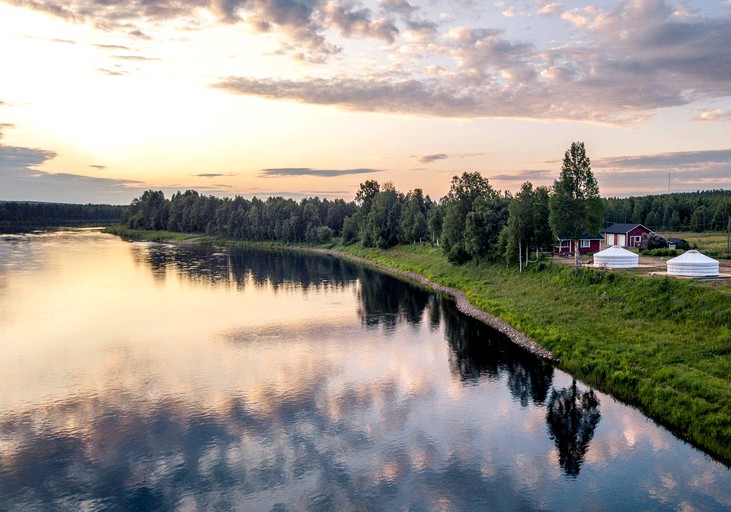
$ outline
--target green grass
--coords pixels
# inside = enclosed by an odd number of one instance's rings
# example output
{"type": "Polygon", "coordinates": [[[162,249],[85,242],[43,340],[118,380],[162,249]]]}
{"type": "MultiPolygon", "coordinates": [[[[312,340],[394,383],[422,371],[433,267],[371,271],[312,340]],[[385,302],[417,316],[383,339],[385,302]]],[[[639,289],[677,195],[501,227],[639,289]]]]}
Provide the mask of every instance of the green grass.
{"type": "Polygon", "coordinates": [[[693,247],[707,255],[717,258],[726,257],[726,253],[728,240],[728,234],[725,232],[675,232],[671,233],[660,233],[663,237],[668,238],[670,237],[684,239],[693,247]]]}
{"type": "Polygon", "coordinates": [[[532,265],[523,273],[503,265],[473,262],[460,266],[450,265],[439,248],[428,245],[412,245],[380,250],[353,245],[334,247],[347,254],[358,256],[402,270],[418,273],[439,284],[462,290],[476,306],[503,319],[532,338],[560,359],[560,367],[595,387],[641,409],[644,413],[725,463],[731,463],[731,298],[720,289],[707,283],[629,272],[610,272],[586,268],[576,277],[571,266],[547,262],[532,265]]]}
{"type": "Polygon", "coordinates": [[[160,231],[138,230],[128,228],[118,225],[114,225],[105,228],[104,231],[108,233],[117,235],[128,240],[162,242],[175,242],[196,241],[210,238],[204,235],[193,233],[184,233],[168,231],[160,231]]]}

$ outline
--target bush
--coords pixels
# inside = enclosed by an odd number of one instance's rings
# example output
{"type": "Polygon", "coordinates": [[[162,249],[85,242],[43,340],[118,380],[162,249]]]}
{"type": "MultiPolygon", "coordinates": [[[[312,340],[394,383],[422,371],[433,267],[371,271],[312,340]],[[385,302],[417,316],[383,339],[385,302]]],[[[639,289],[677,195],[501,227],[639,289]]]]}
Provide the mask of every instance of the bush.
{"type": "Polygon", "coordinates": [[[666,239],[660,235],[655,233],[649,233],[643,235],[641,248],[647,250],[660,249],[664,249],[668,247],[666,239]]]}
{"type": "Polygon", "coordinates": [[[643,253],[646,256],[665,256],[674,257],[678,255],[683,252],[676,249],[668,249],[656,249],[648,250],[643,253]]]}
{"type": "Polygon", "coordinates": [[[317,229],[317,239],[319,244],[326,244],[331,242],[332,240],[333,233],[331,228],[327,226],[323,226],[317,229]]]}

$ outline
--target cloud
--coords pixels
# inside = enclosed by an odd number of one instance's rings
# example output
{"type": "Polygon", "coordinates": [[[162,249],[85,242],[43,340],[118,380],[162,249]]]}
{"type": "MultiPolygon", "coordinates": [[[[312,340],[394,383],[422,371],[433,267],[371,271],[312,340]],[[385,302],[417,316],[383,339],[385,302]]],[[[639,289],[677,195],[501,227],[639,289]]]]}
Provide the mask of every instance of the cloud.
{"type": "Polygon", "coordinates": [[[198,177],[210,178],[221,177],[226,177],[233,176],[233,174],[210,173],[209,173],[202,173],[198,174],[194,174],[193,176],[198,177]]]}
{"type": "Polygon", "coordinates": [[[56,153],[49,151],[38,149],[20,147],[4,146],[0,146],[0,170],[4,173],[12,171],[25,170],[42,164],[51,159],[55,158],[56,153]]]}
{"type": "Polygon", "coordinates": [[[126,46],[122,45],[106,44],[94,44],[93,46],[101,49],[116,50],[123,50],[127,51],[131,49],[130,48],[126,46]]]}
{"type": "Polygon", "coordinates": [[[694,118],[694,120],[703,121],[718,122],[727,121],[731,121],[731,111],[727,111],[719,109],[714,110],[701,113],[698,117],[694,118]]]}
{"type": "MultiPolygon", "coordinates": [[[[205,19],[200,13],[207,11],[221,23],[246,25],[255,32],[274,34],[282,39],[284,51],[298,55],[305,60],[314,60],[338,53],[340,48],[327,41],[326,32],[334,30],[348,38],[370,38],[391,44],[400,33],[390,15],[399,13],[403,16],[412,11],[409,2],[383,2],[379,4],[382,9],[380,14],[354,1],[308,0],[130,0],[125,2],[102,0],[70,0],[63,2],[55,0],[6,0],[13,4],[39,11],[76,23],[84,23],[108,30],[123,30],[134,24],[146,22],[154,24],[183,20],[198,22],[205,19]]],[[[150,39],[144,32],[137,29],[128,33],[136,37],[150,39]]]]}
{"type": "MultiPolygon", "coordinates": [[[[15,128],[15,125],[10,123],[0,123],[0,140],[4,139],[4,135],[3,130],[7,129],[11,129],[15,128]]],[[[0,102],[0,106],[2,106],[1,104],[0,102]]]]}
{"type": "Polygon", "coordinates": [[[141,55],[113,55],[112,58],[123,60],[134,61],[157,61],[161,60],[160,58],[143,56],[141,55]]]}
{"type": "MultiPolygon", "coordinates": [[[[41,11],[72,21],[148,39],[140,27],[182,26],[201,27],[214,23],[237,24],[277,41],[281,46],[278,55],[288,55],[304,62],[321,64],[339,54],[348,65],[348,75],[342,74],[342,67],[309,66],[310,73],[292,78],[239,75],[215,79],[213,86],[232,93],[337,107],[348,110],[451,117],[511,117],[617,123],[638,123],[660,109],[731,96],[731,18],[725,10],[713,17],[677,10],[676,5],[664,0],[634,0],[617,3],[607,10],[600,6],[566,7],[561,3],[544,0],[517,5],[521,14],[530,3],[535,13],[571,27],[559,41],[519,40],[500,28],[479,25],[482,6],[475,2],[460,2],[461,7],[476,15],[469,26],[454,26],[431,5],[403,0],[358,1],[354,0],[118,0],[6,0],[13,4],[41,11]],[[343,44],[342,38],[380,44],[379,48],[368,46],[343,44]]],[[[149,56],[117,55],[118,60],[151,60],[149,56]]],[[[105,66],[99,71],[112,75],[124,73],[105,66]]]]}
{"type": "Polygon", "coordinates": [[[105,165],[90,165],[90,167],[91,167],[98,170],[104,170],[108,167],[105,165]]]}
{"type": "Polygon", "coordinates": [[[520,171],[516,174],[500,174],[491,176],[491,179],[503,181],[518,181],[522,182],[529,181],[543,181],[552,180],[558,177],[557,171],[553,170],[542,170],[524,170],[520,171]]]}
{"type": "Polygon", "coordinates": [[[644,2],[636,1],[621,4],[608,13],[593,6],[567,12],[561,4],[546,2],[539,4],[539,11],[547,15],[565,14],[578,29],[580,36],[545,49],[530,41],[511,40],[501,28],[452,27],[425,51],[424,59],[441,58],[439,67],[422,65],[417,54],[413,66],[401,65],[398,76],[388,70],[372,69],[364,73],[353,72],[346,75],[324,75],[288,80],[261,77],[233,76],[221,79],[213,85],[232,93],[335,106],[348,110],[403,113],[426,116],[464,117],[516,117],[626,123],[641,122],[657,109],[685,105],[700,99],[722,98],[731,95],[731,54],[725,49],[731,47],[731,17],[677,17],[665,1],[644,2]],[[426,73],[430,69],[440,69],[439,73],[426,73]]]}
{"type": "Polygon", "coordinates": [[[270,169],[263,169],[260,171],[260,175],[266,177],[297,176],[337,177],[337,176],[365,174],[381,172],[381,170],[364,168],[333,170],[319,170],[307,168],[272,168],[270,169]]]}
{"type": "Polygon", "coordinates": [[[561,3],[546,1],[540,1],[539,4],[538,14],[550,16],[559,15],[564,11],[564,7],[561,3]]]}
{"type": "Polygon", "coordinates": [[[600,186],[609,188],[621,194],[638,194],[667,192],[669,187],[672,192],[731,187],[731,150],[714,150],[664,153],[648,155],[622,156],[591,160],[600,186]]]}
{"type": "Polygon", "coordinates": [[[318,197],[322,198],[337,199],[343,198],[349,196],[354,196],[354,192],[349,190],[318,190],[296,191],[263,189],[255,187],[241,193],[236,194],[249,199],[256,197],[260,198],[277,197],[281,197],[289,199],[299,200],[307,198],[318,197]]]}
{"type": "Polygon", "coordinates": [[[426,164],[439,160],[441,160],[449,158],[449,155],[441,153],[442,154],[438,154],[426,155],[418,158],[418,162],[426,164]]]}
{"type": "Polygon", "coordinates": [[[369,37],[382,40],[387,43],[393,43],[398,35],[399,31],[392,21],[384,18],[376,20],[372,19],[373,14],[370,9],[364,9],[354,10],[349,8],[348,4],[339,4],[335,2],[328,2],[325,7],[325,11],[329,25],[338,28],[343,35],[348,36],[356,36],[369,37]]]}
{"type": "Polygon", "coordinates": [[[721,164],[731,167],[731,149],[724,150],[713,150],[678,152],[671,152],[649,155],[629,156],[609,157],[596,160],[592,160],[592,167],[597,168],[647,169],[669,169],[706,167],[710,165],[721,164]]]}
{"type": "Polygon", "coordinates": [[[137,181],[99,178],[69,173],[50,173],[36,169],[37,167],[54,158],[57,153],[40,149],[0,145],[0,189],[3,200],[27,200],[78,203],[87,203],[93,198],[93,202],[117,204],[127,204],[140,189],[129,188],[142,183],[137,181]]]}
{"type": "Polygon", "coordinates": [[[119,69],[115,69],[97,68],[97,72],[98,71],[109,76],[123,76],[128,74],[129,72],[125,70],[119,69]]]}

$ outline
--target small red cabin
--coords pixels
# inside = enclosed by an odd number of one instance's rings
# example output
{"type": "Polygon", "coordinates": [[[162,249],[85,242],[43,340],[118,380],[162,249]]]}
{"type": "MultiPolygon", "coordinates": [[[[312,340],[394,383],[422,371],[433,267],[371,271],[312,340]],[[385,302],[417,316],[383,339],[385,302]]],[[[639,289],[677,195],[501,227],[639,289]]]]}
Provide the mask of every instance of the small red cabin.
{"type": "MultiPolygon", "coordinates": [[[[593,254],[601,250],[601,244],[604,239],[601,235],[592,235],[585,233],[579,240],[579,254],[593,254]]],[[[575,254],[574,241],[570,239],[562,237],[558,237],[556,241],[555,252],[562,254],[575,254]]]]}
{"type": "Polygon", "coordinates": [[[624,224],[616,223],[602,231],[604,238],[604,243],[608,246],[618,245],[624,247],[641,247],[643,235],[653,233],[650,229],[640,224],[624,224]]]}

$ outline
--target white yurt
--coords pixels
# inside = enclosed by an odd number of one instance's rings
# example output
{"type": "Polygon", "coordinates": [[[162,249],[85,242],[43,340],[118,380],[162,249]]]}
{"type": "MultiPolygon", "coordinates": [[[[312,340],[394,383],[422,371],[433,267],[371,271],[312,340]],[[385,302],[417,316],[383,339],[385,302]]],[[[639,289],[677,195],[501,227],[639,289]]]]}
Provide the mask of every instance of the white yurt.
{"type": "Polygon", "coordinates": [[[719,261],[704,255],[695,250],[689,250],[677,257],[667,261],[667,275],[673,275],[695,277],[714,277],[719,275],[719,261]]]}
{"type": "Polygon", "coordinates": [[[593,266],[599,268],[634,268],[638,267],[638,262],[639,258],[638,254],[629,251],[618,245],[613,245],[613,246],[594,254],[593,266]]]}

